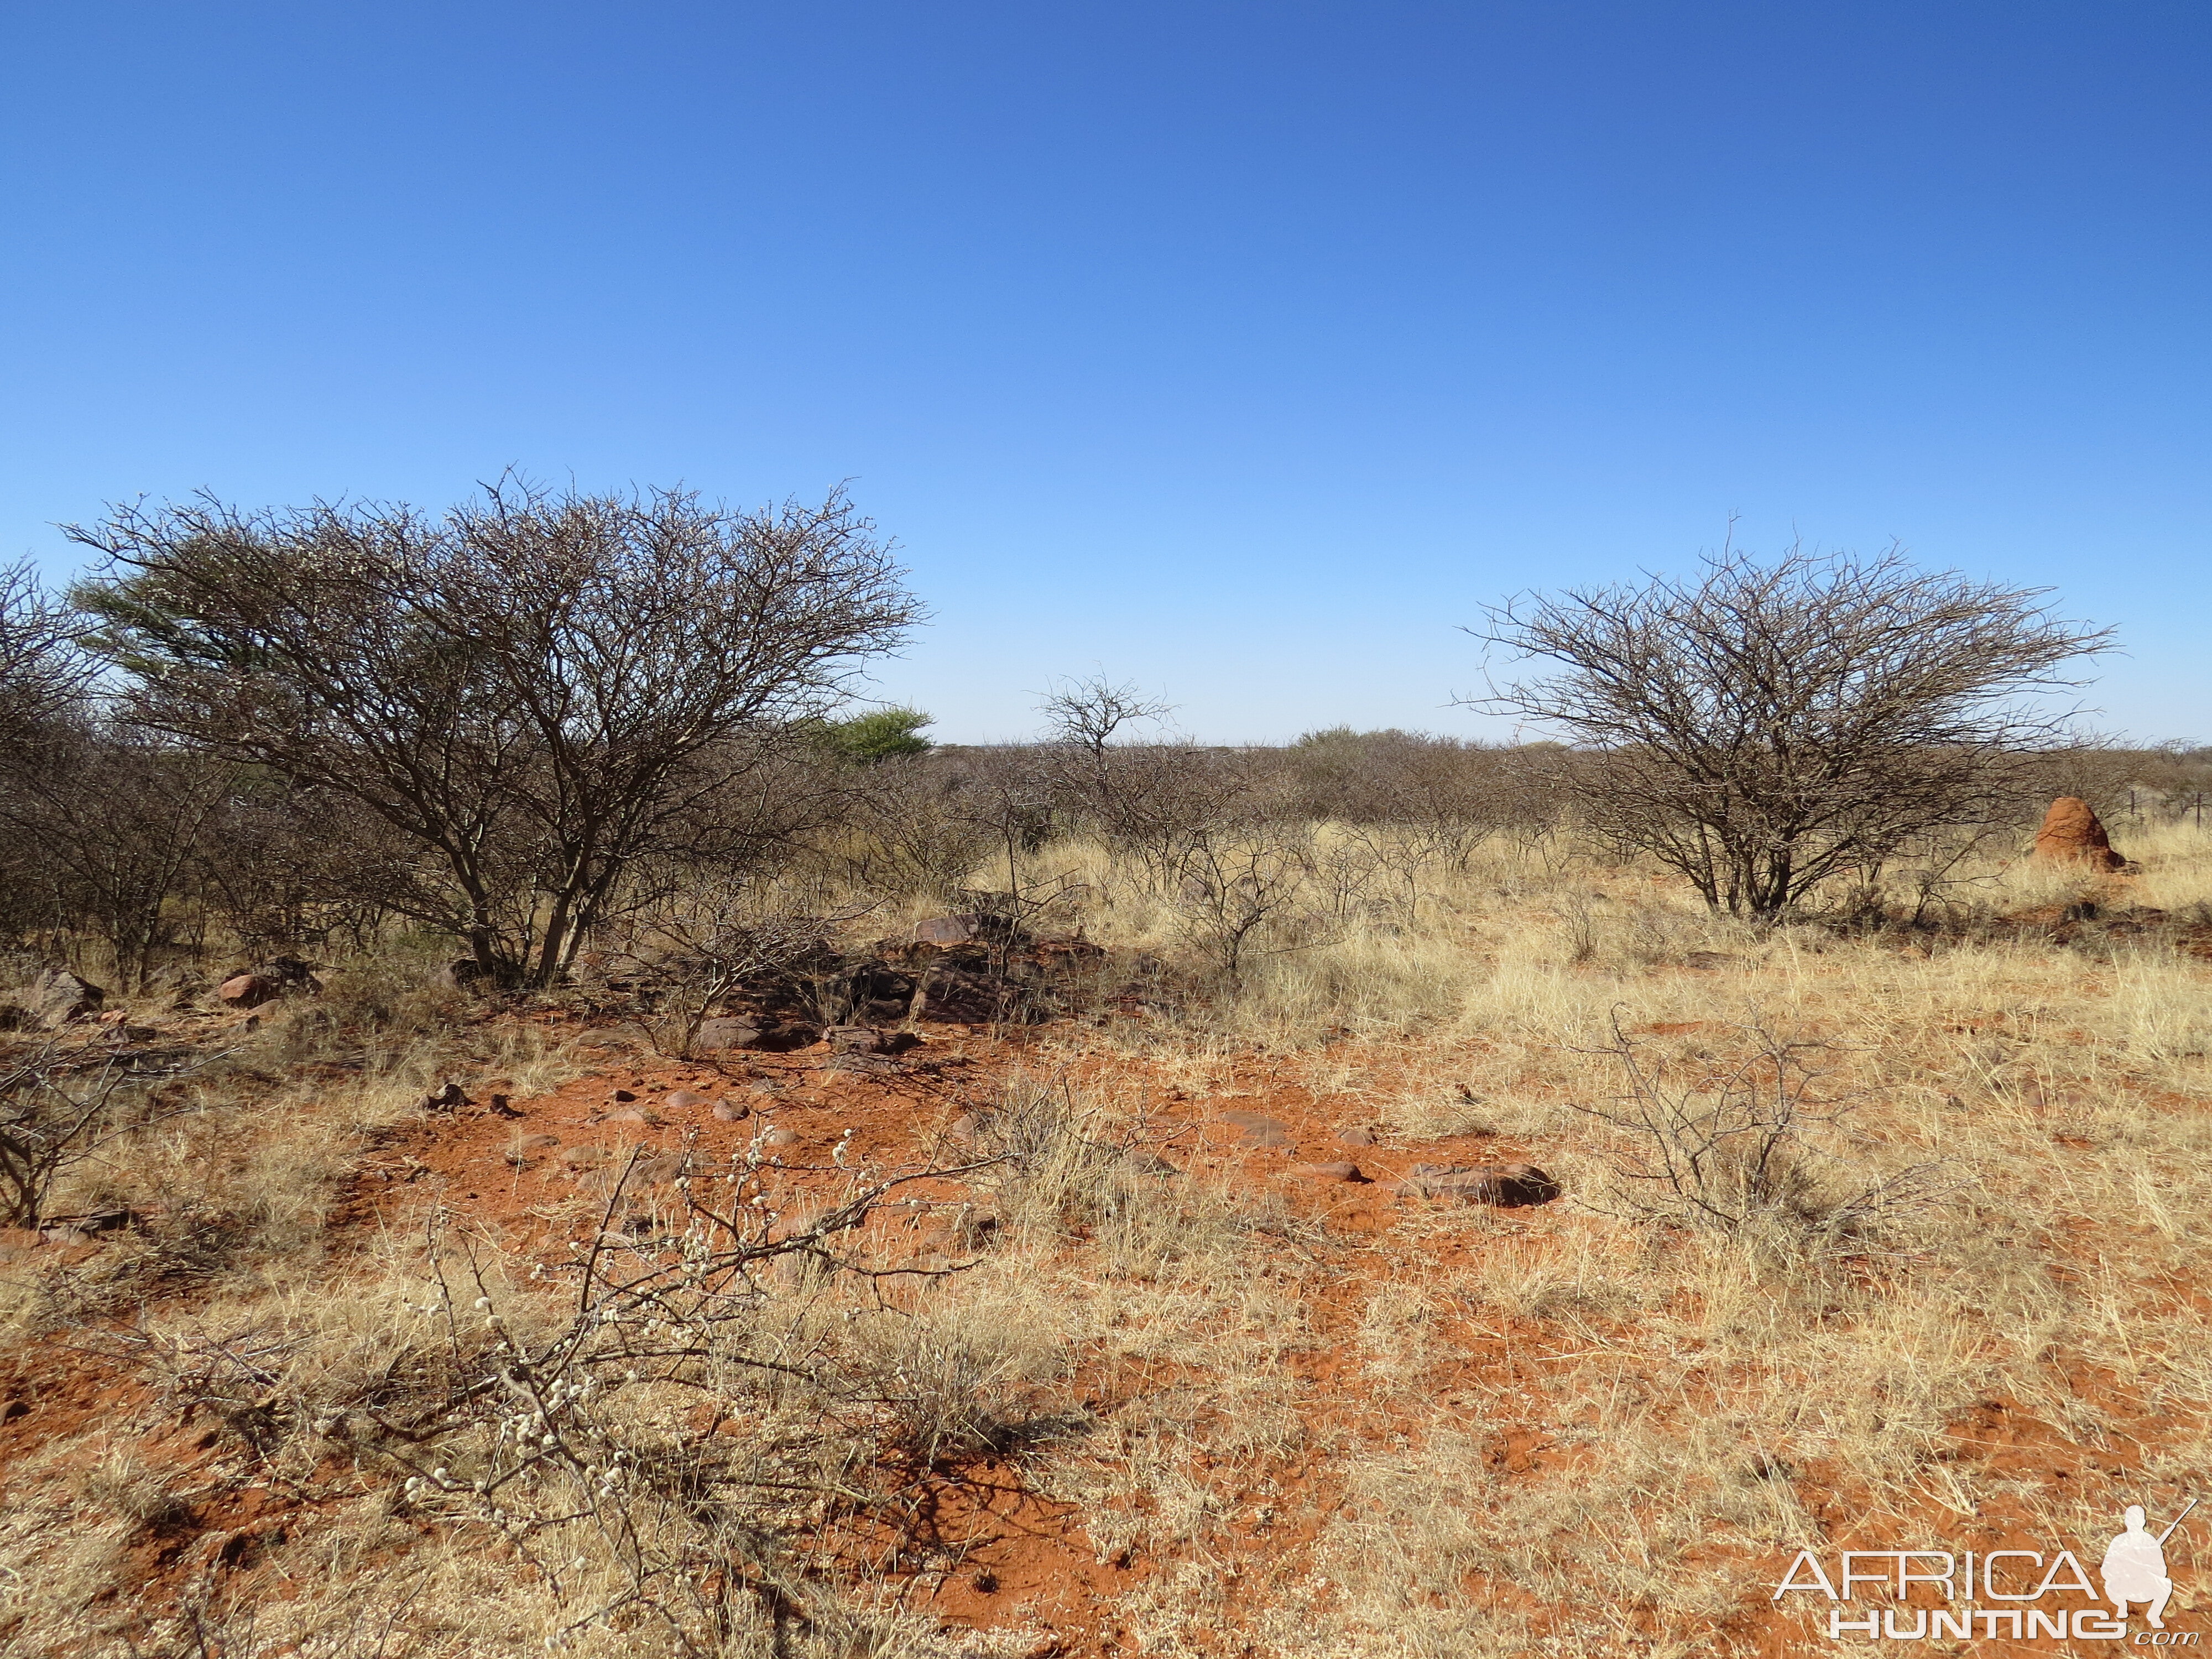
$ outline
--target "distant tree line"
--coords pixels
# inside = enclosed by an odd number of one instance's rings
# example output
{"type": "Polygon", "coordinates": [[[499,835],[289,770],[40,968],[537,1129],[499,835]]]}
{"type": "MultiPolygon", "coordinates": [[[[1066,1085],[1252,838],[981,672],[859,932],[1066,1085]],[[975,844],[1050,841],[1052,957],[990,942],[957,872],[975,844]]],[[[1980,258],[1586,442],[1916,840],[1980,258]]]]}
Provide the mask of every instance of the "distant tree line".
{"type": "Polygon", "coordinates": [[[2085,744],[2032,695],[2063,687],[2106,635],[2051,616],[2039,594],[1918,571],[1900,557],[1718,556],[1693,578],[1526,599],[1495,609],[1480,634],[1525,665],[1480,702],[1533,723],[1546,739],[1501,747],[1399,732],[1321,731],[1278,748],[1209,749],[1168,732],[1165,707],[1102,677],[1050,687],[1034,744],[933,748],[920,710],[853,707],[854,677],[922,619],[890,546],[846,497],[736,512],[685,492],[555,493],[508,479],[441,516],[373,504],[246,512],[207,498],[156,508],[129,505],[70,533],[101,562],[64,597],[43,592],[25,568],[0,576],[0,929],[46,957],[91,944],[126,983],[196,954],[362,949],[396,928],[449,937],[488,982],[550,985],[611,926],[703,884],[747,891],[798,870],[862,893],[1047,905],[1030,856],[1066,836],[1089,836],[1188,907],[1226,970],[1292,885],[1419,905],[1427,884],[1494,836],[1541,838],[1568,822],[1601,847],[1673,867],[1717,908],[1771,920],[1940,842],[2018,826],[2055,792],[2085,793],[2104,809],[2201,816],[2212,750],[2120,751],[2085,744]]]}

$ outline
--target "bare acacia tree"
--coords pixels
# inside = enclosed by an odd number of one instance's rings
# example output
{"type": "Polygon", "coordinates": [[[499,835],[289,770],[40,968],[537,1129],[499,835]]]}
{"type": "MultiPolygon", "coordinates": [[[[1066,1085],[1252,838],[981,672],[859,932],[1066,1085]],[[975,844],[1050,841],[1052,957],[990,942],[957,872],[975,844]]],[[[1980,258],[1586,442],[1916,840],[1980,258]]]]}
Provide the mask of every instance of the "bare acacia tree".
{"type": "Polygon", "coordinates": [[[1101,763],[1115,736],[1131,724],[1159,720],[1174,711],[1171,705],[1145,698],[1133,682],[1115,685],[1101,674],[1086,678],[1054,682],[1037,707],[1045,718],[1048,740],[1077,747],[1101,763]]]}
{"type": "Polygon", "coordinates": [[[29,563],[0,567],[0,741],[19,741],[32,729],[75,704],[98,665],[77,647],[84,623],[70,606],[44,593],[29,563]]]}
{"type": "Polygon", "coordinates": [[[224,758],[266,766],[302,785],[349,794],[420,848],[434,870],[446,914],[428,916],[463,935],[488,975],[542,984],[558,977],[632,866],[680,838],[689,816],[761,749],[732,738],[817,713],[836,697],[857,659],[892,648],[920,614],[885,544],[840,490],[822,504],[737,513],[674,489],[624,495],[556,494],[507,479],[437,519],[403,507],[336,505],[246,513],[206,497],[156,509],[129,505],[72,538],[109,556],[113,576],[81,591],[82,601],[106,623],[103,647],[135,679],[130,706],[139,721],[224,758]]]}
{"type": "Polygon", "coordinates": [[[1731,549],[1708,558],[1697,577],[1523,597],[1490,610],[1476,636],[1557,669],[1506,684],[1474,705],[1537,720],[1595,753],[1583,792],[1590,826],[1621,848],[1647,853],[1690,878],[1711,906],[1771,921],[1826,879],[1852,871],[1866,877],[1912,838],[2004,811],[2027,756],[2063,738],[2068,717],[2022,706],[2024,695],[2081,684],[2062,671],[2106,646],[2111,632],[2057,618],[2042,602],[2048,590],[2017,589],[1916,568],[1896,546],[1873,558],[1791,550],[1769,562],[1731,549]]]}

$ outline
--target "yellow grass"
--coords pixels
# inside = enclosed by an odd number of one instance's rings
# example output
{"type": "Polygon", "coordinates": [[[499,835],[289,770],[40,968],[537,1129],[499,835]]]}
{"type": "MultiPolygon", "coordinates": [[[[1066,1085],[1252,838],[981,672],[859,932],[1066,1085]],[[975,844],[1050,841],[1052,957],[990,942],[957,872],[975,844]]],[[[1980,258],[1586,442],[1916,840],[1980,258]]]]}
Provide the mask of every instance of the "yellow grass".
{"type": "MultiPolygon", "coordinates": [[[[1464,870],[1424,871],[1415,891],[1322,892],[1262,937],[1240,978],[1136,1018],[1042,1027],[1019,1094],[1082,1073],[1044,1160],[978,1193],[1007,1223],[971,1273],[888,1297],[835,1282],[781,1280],[748,1340],[806,1361],[809,1385],[727,1382],[758,1467],[853,1486],[891,1438],[959,1437],[985,1420],[1067,1419],[1025,1465],[1036,1488],[1079,1504],[1100,1557],[1130,1547],[1148,1567],[1115,1616],[1131,1649],[1157,1655],[1448,1656],[1723,1651],[1800,1546],[1984,1548],[2007,1527],[2090,1548],[2127,1500],[2172,1515],[2212,1451],[2203,1215],[2212,1202],[2212,966],[2160,933],[2095,932],[2112,917],[2212,903],[2212,837],[2148,825],[2116,836],[2141,871],[2118,879],[2039,869],[2008,848],[1963,872],[1942,929],[1856,934],[1804,924],[1765,933],[1706,913],[1664,875],[1560,844],[1484,846],[1464,870]],[[1224,1103],[1261,1074],[1297,1082],[1344,1121],[1377,1124],[1410,1158],[1426,1139],[1482,1132],[1528,1151],[1565,1182],[1567,1199],[1528,1212],[1409,1208],[1372,1237],[1297,1221],[1261,1190],[1199,1175],[1135,1177],[1094,1158],[1169,1089],[1224,1103]],[[1578,1110],[1621,1093],[1615,1036],[1688,1081],[1747,1056],[1755,1030],[1812,1045],[1847,1114],[1808,1125],[1800,1151],[1813,1203],[1830,1205],[1918,1165],[1936,1172],[1841,1242],[1778,1213],[1725,1233],[1636,1218],[1614,1200],[1635,1138],[1578,1110]],[[1996,1462],[1960,1445],[1958,1426],[1992,1401],[2038,1425],[2058,1452],[1996,1462]],[[2088,903],[2101,919],[2069,945],[2006,919],[2088,903]],[[1346,1367],[1333,1388],[1301,1381],[1300,1364],[1325,1352],[1346,1367]]],[[[266,1092],[151,1135],[107,1186],[247,1216],[251,1236],[209,1295],[144,1321],[132,1340],[173,1380],[241,1330],[283,1342],[266,1478],[329,1482],[330,1421],[380,1376],[428,1377],[453,1361],[454,1326],[428,1298],[428,1233],[382,1239],[334,1293],[314,1243],[334,1174],[442,1063],[427,1036],[342,1088],[266,1092]]],[[[260,1605],[204,1609],[210,1626],[335,1656],[389,1626],[418,1654],[678,1652],[651,1621],[570,1626],[621,1593],[624,1550],[698,1550],[720,1534],[681,1505],[639,1491],[623,1500],[637,1539],[564,1524],[559,1586],[526,1571],[467,1495],[408,1506],[390,1469],[363,1455],[260,1605]]],[[[22,1651],[118,1652],[131,1564],[171,1499],[131,1436],[159,1425],[105,1424],[14,1470],[0,1543],[0,1631],[22,1651]]],[[[815,1611],[793,1653],[996,1653],[988,1639],[943,1634],[874,1580],[810,1553],[807,1502],[763,1504],[751,1520],[787,1529],[775,1569],[815,1611]]],[[[1024,872],[1084,884],[1048,927],[1174,960],[1192,959],[1185,908],[1097,847],[1059,847],[1024,872]]],[[[678,1441],[679,1401],[615,1382],[604,1432],[645,1457],[678,1441]]],[[[515,1266],[489,1261],[513,1321],[562,1317],[515,1266]]],[[[2185,1621],[2206,1552],[2183,1534],[2172,1547],[2185,1621]]],[[[763,1626],[740,1621],[694,1650],[766,1653],[763,1626]]],[[[52,1296],[19,1293],[17,1331],[56,1329],[52,1296]]],[[[867,918],[872,934],[927,912],[921,902],[867,918]]]]}

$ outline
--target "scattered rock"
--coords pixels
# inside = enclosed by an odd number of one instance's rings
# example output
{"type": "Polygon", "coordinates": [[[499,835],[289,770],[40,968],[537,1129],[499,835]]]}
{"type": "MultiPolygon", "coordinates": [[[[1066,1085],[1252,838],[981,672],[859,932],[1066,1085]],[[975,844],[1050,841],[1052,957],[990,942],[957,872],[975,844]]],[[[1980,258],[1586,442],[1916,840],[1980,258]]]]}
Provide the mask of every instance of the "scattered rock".
{"type": "Polygon", "coordinates": [[[702,1021],[690,1047],[698,1053],[714,1053],[759,1048],[763,1037],[763,1030],[756,1021],[733,1017],[717,1017],[702,1021]]]}
{"type": "Polygon", "coordinates": [[[1481,1204],[1501,1207],[1516,1207],[1544,1204],[1559,1196],[1560,1189],[1553,1179],[1534,1165],[1519,1162],[1473,1168],[1419,1164],[1395,1189],[1400,1196],[1448,1200],[1464,1204],[1481,1204]]]}
{"type": "Polygon", "coordinates": [[[2112,847],[2106,829],[2087,801],[2076,797],[2060,797],[2053,802],[2034,840],[2033,856],[2042,861],[2086,864],[2093,868],[2109,872],[2122,870],[2128,861],[2112,847]]]}
{"type": "Polygon", "coordinates": [[[40,975],[30,988],[31,1008],[43,1024],[51,1030],[97,1013],[105,1001],[105,989],[66,969],[55,969],[40,975]]]}
{"type": "Polygon", "coordinates": [[[258,973],[245,973],[226,979],[217,988],[216,996],[225,1006],[244,1010],[257,1008],[280,997],[283,990],[276,981],[258,973]]]}
{"type": "Polygon", "coordinates": [[[1335,1161],[1301,1166],[1297,1173],[1316,1180],[1351,1183],[1365,1183],[1370,1180],[1353,1162],[1347,1161],[1335,1161]]]}

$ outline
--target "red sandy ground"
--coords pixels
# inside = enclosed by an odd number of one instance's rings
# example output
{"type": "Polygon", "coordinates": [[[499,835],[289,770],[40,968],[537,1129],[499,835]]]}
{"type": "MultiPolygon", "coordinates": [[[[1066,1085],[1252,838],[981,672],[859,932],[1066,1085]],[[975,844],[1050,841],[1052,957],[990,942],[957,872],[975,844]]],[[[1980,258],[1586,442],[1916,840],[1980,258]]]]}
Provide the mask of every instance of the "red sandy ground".
{"type": "MultiPolygon", "coordinates": [[[[577,1190],[557,1154],[568,1147],[695,1149],[720,1158],[742,1150],[766,1122],[796,1133],[784,1164],[823,1165],[842,1140],[847,1164],[900,1168],[958,1160],[945,1130],[964,1109],[995,1100],[1006,1071],[1024,1058],[1021,1040],[941,1025],[891,1075],[826,1071],[824,1049],[747,1055],[724,1068],[620,1055],[553,1095],[512,1101],[513,1118],[473,1105],[410,1124],[365,1158],[331,1218],[331,1267],[342,1279],[349,1242],[371,1227],[406,1223],[434,1199],[548,1265],[567,1260],[569,1230],[534,1212],[577,1190]],[[672,1111],[661,1103],[678,1088],[748,1105],[746,1121],[718,1121],[705,1105],[672,1111]],[[666,1121],[659,1127],[608,1121],[613,1091],[624,1088],[666,1121]],[[510,1161],[518,1137],[550,1135],[559,1141],[510,1161]]],[[[1391,1183],[1413,1164],[1546,1163],[1547,1147],[1480,1137],[1347,1148],[1336,1137],[1359,1118],[1349,1103],[1314,1097],[1275,1060],[1250,1057],[1203,1102],[1157,1081],[1140,1060],[1080,1062],[1139,1091],[1151,1143],[1177,1166],[1279,1192],[1291,1215],[1325,1229],[1332,1267],[1302,1282],[1310,1340],[1290,1358],[1309,1424],[1387,1437],[1403,1425],[1375,1419],[1354,1337],[1375,1285],[1419,1269],[1395,1235],[1421,1204],[1393,1197],[1391,1183]],[[1286,1127],[1287,1146],[1247,1146],[1224,1108],[1261,1113],[1286,1127]],[[1350,1184],[1314,1177],[1301,1166],[1350,1157],[1372,1182],[1350,1184]]],[[[1164,1564],[1124,1553],[1103,1560],[1077,1513],[1026,1492],[1019,1468],[988,1463],[924,1484],[915,1501],[938,1538],[965,1547],[957,1572],[916,1579],[922,1602],[951,1629],[1012,1624],[1048,1632],[1034,1655],[1098,1656],[1131,1652],[1115,1601],[1164,1564]]],[[[160,1422],[150,1387],[115,1343],[88,1338],[44,1344],[0,1368],[0,1492],[19,1462],[54,1441],[106,1424],[160,1422]]],[[[2094,1481],[2130,1474],[2165,1428],[2109,1376],[2074,1379],[2118,1431],[2106,1450],[2083,1446],[2007,1400],[1984,1401],[1952,1426],[1950,1457],[2039,1484],[2094,1481]]],[[[196,1574],[250,1586],[269,1542],[313,1532],[318,1500],[312,1493],[252,1481],[138,1549],[151,1600],[196,1574]]],[[[1231,1611],[1215,1643],[1222,1654],[1259,1654],[1237,1609],[1302,1563],[1315,1527],[1340,1497],[1327,1457],[1304,1451],[1267,1468],[1280,1522],[1236,1521],[1226,1529],[1231,1611]]],[[[1439,1408],[1493,1401],[1563,1362],[1555,1330],[1468,1316],[1456,1322],[1459,1367],[1433,1397],[1439,1408]]],[[[1842,1547],[2045,1548],[2008,1516],[1987,1511],[1967,1526],[1932,1505],[1897,1539],[1856,1536],[1842,1471],[1796,1470],[1800,1492],[1831,1493],[1820,1517],[1842,1547]]],[[[1715,1650],[1779,1656],[1832,1650],[1808,1596],[1778,1612],[1764,1598],[1786,1562],[1745,1561],[1749,1613],[1715,1639],[1715,1650]]],[[[143,1449],[184,1486],[222,1468],[240,1474],[240,1456],[204,1425],[174,1422],[143,1449]]],[[[1588,1453],[1557,1444],[1539,1426],[1492,1422],[1492,1465],[1516,1479],[1536,1480],[1588,1453]]],[[[1497,1240],[1563,1225],[1567,1206],[1501,1212],[1497,1240]]],[[[100,1247],[39,1248],[18,1234],[6,1272],[100,1247]]],[[[1115,1411],[1127,1382],[1105,1373],[1084,1380],[1095,1413],[1115,1411]]],[[[1429,1270],[1448,1269],[1466,1247],[1428,1239],[1419,1246],[1429,1270]]],[[[2052,1653],[2052,1644],[1977,1640],[1973,1653],[2052,1653]]],[[[1520,1599],[1512,1586],[1480,1583],[1467,1593],[1509,1604],[1520,1599]]],[[[1261,1496],[1248,1485],[1221,1493],[1238,1513],[1261,1496]]],[[[489,1078],[460,1079],[479,1103],[500,1085],[489,1078]]],[[[957,1198],[957,1185],[939,1182],[924,1192],[957,1198]]]]}

